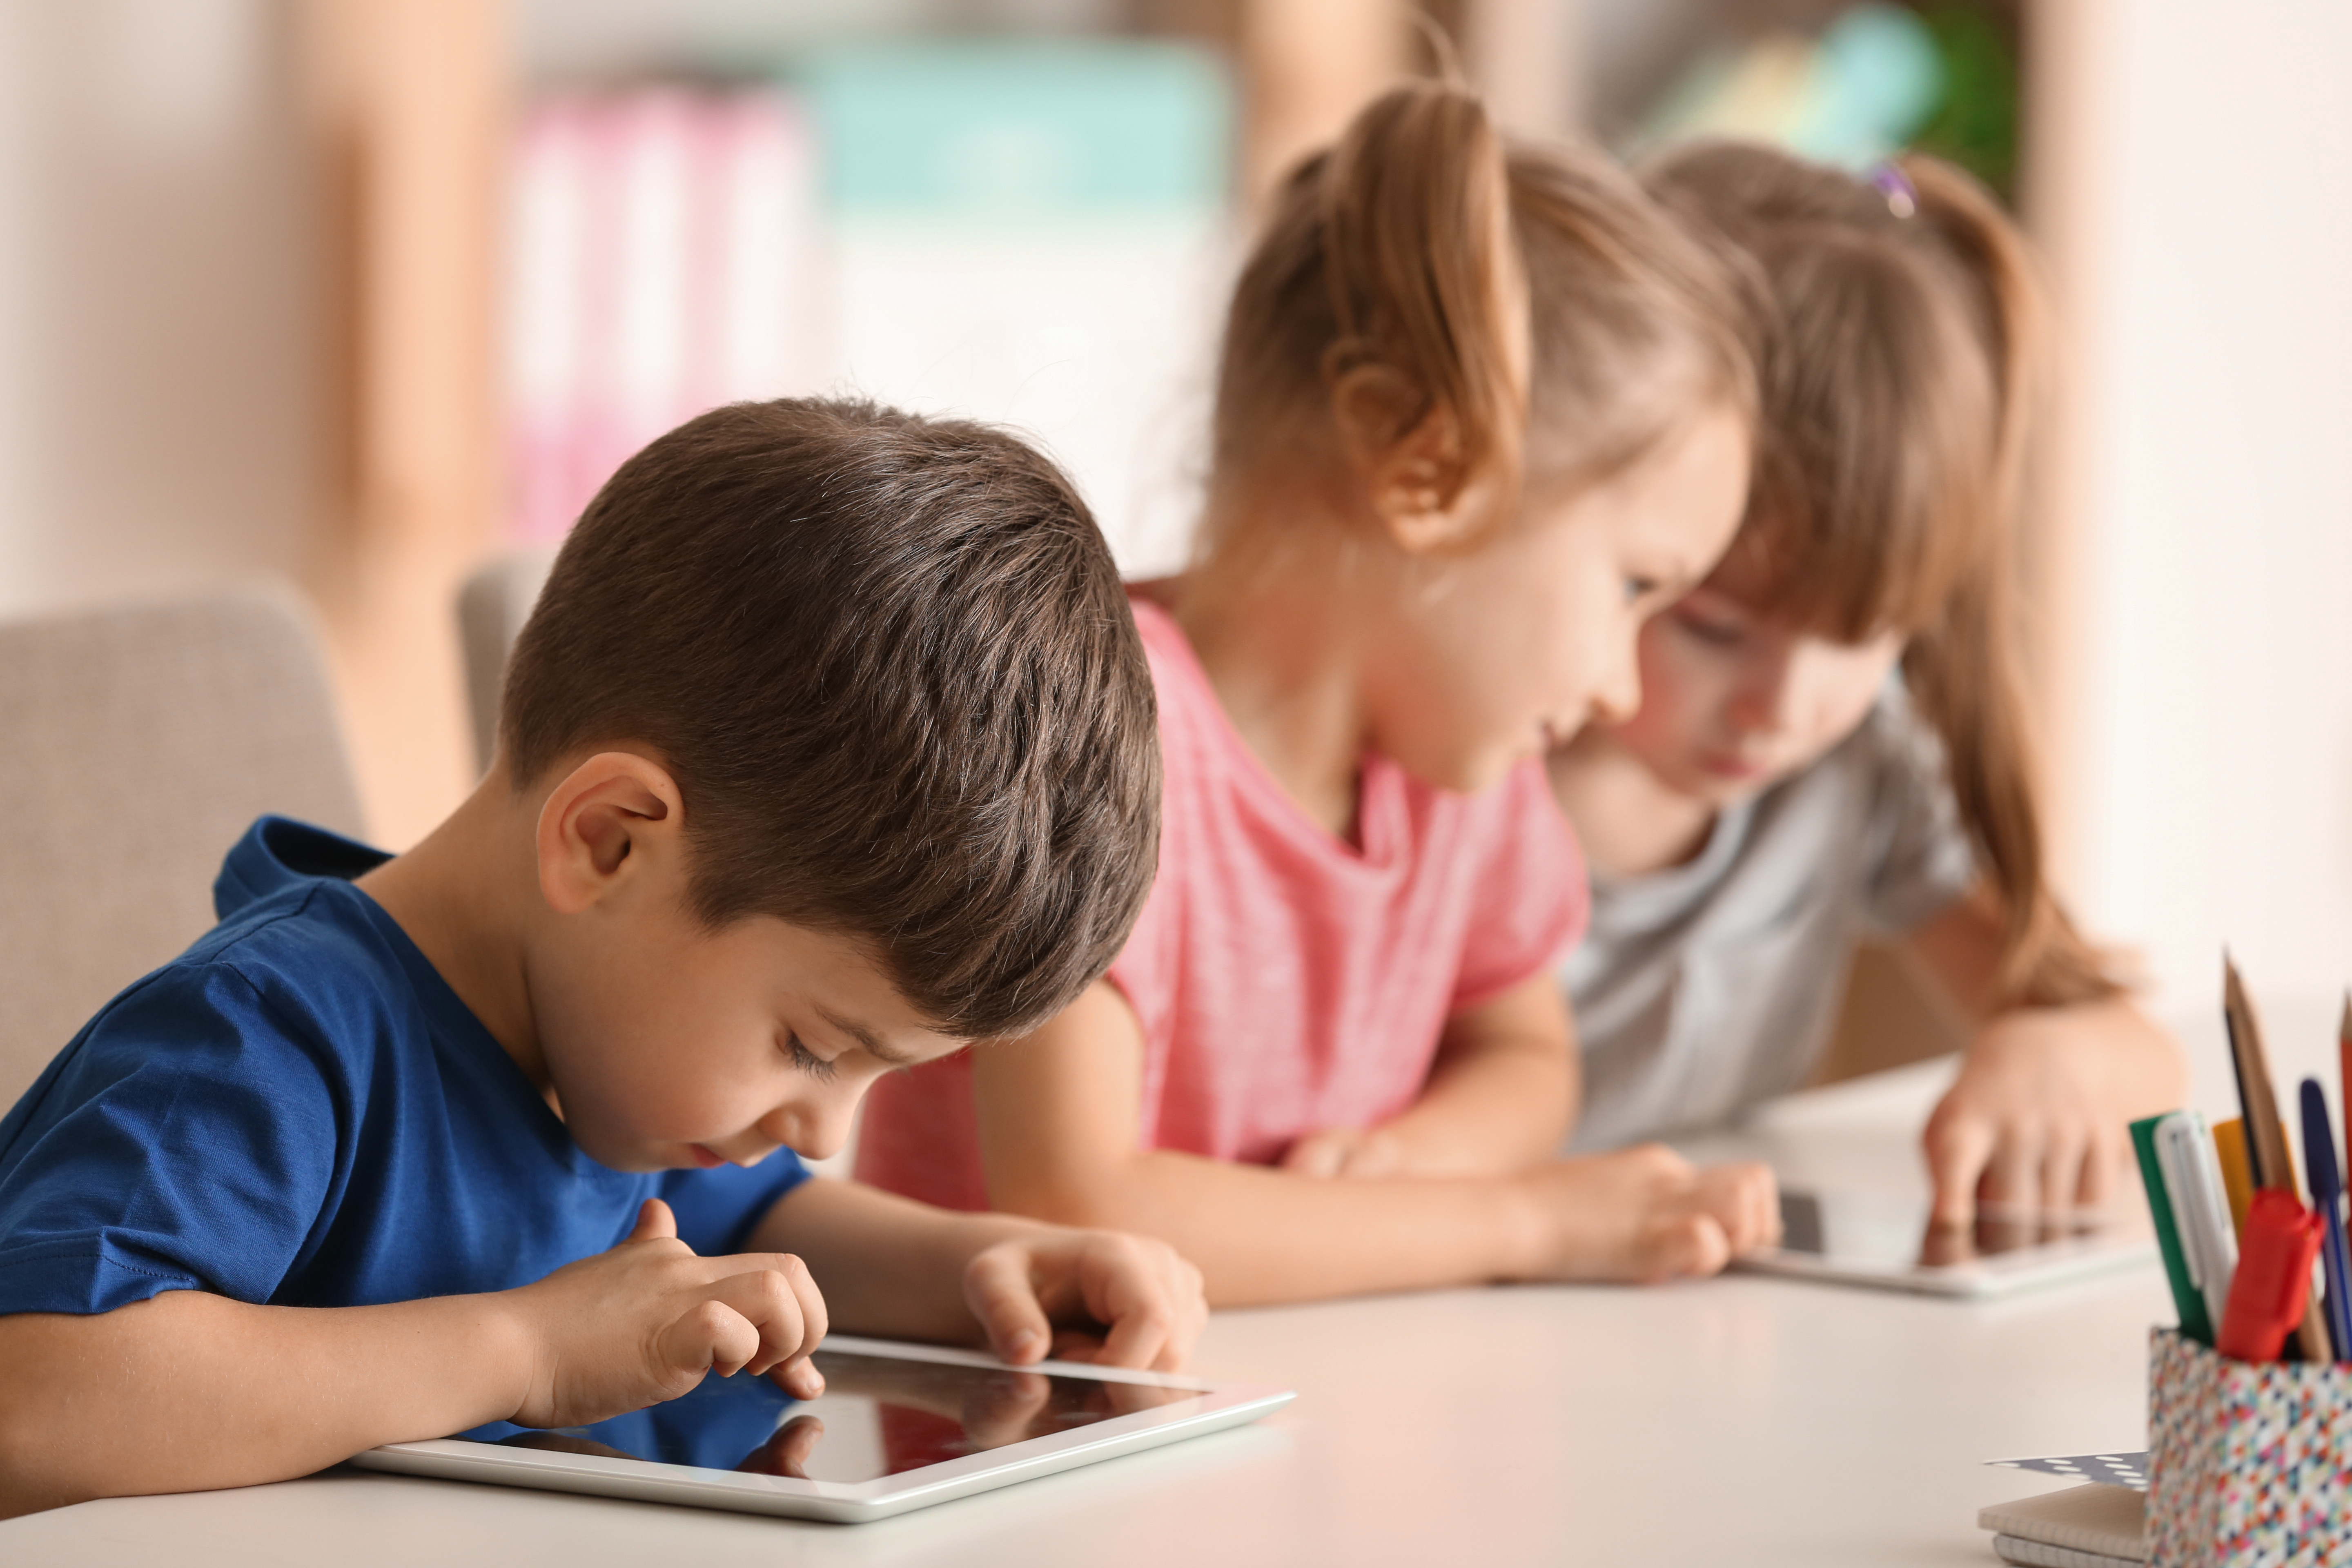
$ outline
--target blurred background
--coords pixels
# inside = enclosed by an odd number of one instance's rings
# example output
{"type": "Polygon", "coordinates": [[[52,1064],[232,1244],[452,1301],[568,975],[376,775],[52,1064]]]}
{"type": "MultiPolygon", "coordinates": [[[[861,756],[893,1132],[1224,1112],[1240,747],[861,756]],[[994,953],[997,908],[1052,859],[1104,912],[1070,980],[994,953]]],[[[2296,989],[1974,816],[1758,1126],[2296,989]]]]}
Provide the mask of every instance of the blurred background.
{"type": "Polygon", "coordinates": [[[2225,938],[2263,993],[2314,1018],[2352,973],[2352,293],[2342,282],[2352,243],[2352,10],[2336,0],[1428,0],[1420,8],[1374,0],[0,0],[0,616],[173,594],[267,574],[298,583],[325,627],[370,830],[395,848],[429,828],[474,779],[452,606],[465,574],[501,551],[553,542],[621,457],[698,409],[732,398],[836,389],[1016,424],[1076,472],[1131,574],[1171,570],[1187,550],[1218,310],[1260,192],[1388,80],[1430,66],[1433,22],[1510,127],[1530,135],[1590,134],[1628,153],[1697,131],[1757,135],[1846,163],[1921,145],[1967,163],[2016,205],[2044,251],[2063,311],[2068,374],[2038,503],[2032,586],[2064,880],[2095,928],[2139,947],[2169,1006],[2205,1007],[2225,938]]]}

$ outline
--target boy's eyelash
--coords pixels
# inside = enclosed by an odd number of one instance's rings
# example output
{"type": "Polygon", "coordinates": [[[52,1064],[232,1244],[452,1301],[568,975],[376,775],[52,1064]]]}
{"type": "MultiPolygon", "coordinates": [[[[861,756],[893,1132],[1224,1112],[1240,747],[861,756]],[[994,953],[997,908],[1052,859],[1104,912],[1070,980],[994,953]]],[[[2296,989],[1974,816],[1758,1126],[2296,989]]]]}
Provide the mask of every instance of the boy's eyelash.
{"type": "Polygon", "coordinates": [[[1624,581],[1627,600],[1629,604],[1641,602],[1656,593],[1661,585],[1657,580],[1645,577],[1627,577],[1624,581]]]}
{"type": "Polygon", "coordinates": [[[835,1063],[811,1053],[796,1034],[788,1034],[786,1037],[786,1051],[794,1067],[818,1079],[829,1079],[835,1071],[835,1063]]]}

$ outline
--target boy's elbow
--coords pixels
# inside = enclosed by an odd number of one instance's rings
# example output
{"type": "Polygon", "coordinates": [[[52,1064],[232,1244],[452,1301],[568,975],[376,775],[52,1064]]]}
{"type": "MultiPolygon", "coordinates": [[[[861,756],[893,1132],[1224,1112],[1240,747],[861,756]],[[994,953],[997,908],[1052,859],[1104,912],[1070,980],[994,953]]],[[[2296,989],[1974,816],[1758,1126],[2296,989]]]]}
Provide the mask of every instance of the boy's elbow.
{"type": "Polygon", "coordinates": [[[90,1500],[101,1494],[96,1489],[74,1485],[68,1458],[75,1447],[66,1411],[58,1409],[52,1378],[41,1375],[48,1361],[29,1342],[28,1320],[20,1316],[0,1317],[0,1520],[90,1500]]]}

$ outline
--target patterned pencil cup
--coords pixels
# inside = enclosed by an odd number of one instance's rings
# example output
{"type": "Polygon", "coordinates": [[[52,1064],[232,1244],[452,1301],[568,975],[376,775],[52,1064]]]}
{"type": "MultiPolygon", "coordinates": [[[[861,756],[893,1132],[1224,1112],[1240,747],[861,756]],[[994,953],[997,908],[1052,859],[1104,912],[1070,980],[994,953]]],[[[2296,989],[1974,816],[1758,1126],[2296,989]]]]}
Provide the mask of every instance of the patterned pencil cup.
{"type": "Polygon", "coordinates": [[[2170,1329],[2158,1328],[2151,1334],[2149,1429],[2151,1451],[2147,1522],[2150,1568],[2308,1568],[2352,1564],[2352,1367],[2295,1363],[2255,1364],[2232,1361],[2170,1329]]]}

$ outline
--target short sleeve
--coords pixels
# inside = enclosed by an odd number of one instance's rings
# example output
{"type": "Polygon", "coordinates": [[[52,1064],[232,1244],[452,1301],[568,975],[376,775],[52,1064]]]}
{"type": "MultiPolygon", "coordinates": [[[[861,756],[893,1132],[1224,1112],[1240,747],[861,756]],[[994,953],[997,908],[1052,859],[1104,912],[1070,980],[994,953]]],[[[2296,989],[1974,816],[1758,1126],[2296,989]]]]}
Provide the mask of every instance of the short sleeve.
{"type": "Polygon", "coordinates": [[[1557,806],[1540,763],[1524,763],[1485,801],[1472,825],[1468,870],[1476,878],[1450,1012],[1465,1011],[1498,997],[1536,974],[1548,973],[1581,937],[1589,916],[1590,895],[1584,861],[1569,822],[1557,806]]]}
{"type": "Polygon", "coordinates": [[[676,1170],[663,1176],[660,1195],[673,1209],[680,1238],[700,1257],[726,1256],[744,1250],[751,1232],[775,1203],[811,1174],[791,1149],[781,1149],[751,1167],[722,1166],[709,1170],[676,1170]]]}
{"type": "Polygon", "coordinates": [[[1958,816],[1945,752],[1935,734],[1918,719],[1899,686],[1890,686],[1857,737],[1874,752],[1871,822],[1872,858],[1867,868],[1863,912],[1864,925],[1877,937],[1900,937],[1934,917],[1972,887],[1979,875],[1974,851],[1958,816]]]}
{"type": "Polygon", "coordinates": [[[175,1289],[199,1289],[250,1302],[266,1302],[304,1250],[336,1180],[339,1113],[331,1079],[299,1024],[279,1017],[234,968],[217,964],[163,970],[110,1004],[41,1078],[0,1129],[0,1312],[101,1313],[175,1289]]]}

